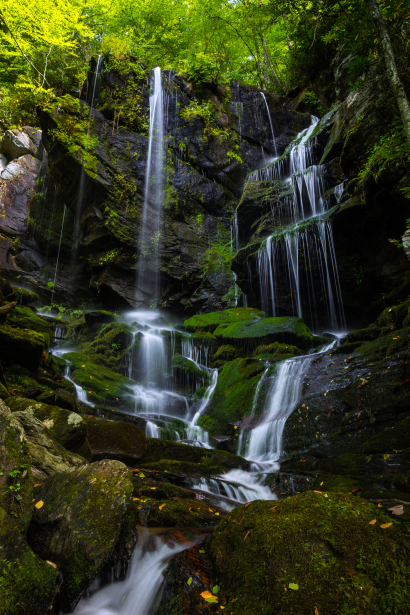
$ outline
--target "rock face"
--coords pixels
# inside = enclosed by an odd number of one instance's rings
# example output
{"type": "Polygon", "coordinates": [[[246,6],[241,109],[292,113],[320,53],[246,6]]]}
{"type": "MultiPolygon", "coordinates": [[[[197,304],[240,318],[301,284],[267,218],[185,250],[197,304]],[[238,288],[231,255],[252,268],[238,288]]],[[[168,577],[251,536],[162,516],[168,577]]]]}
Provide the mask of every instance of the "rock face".
{"type": "Polygon", "coordinates": [[[146,439],[144,434],[140,428],[134,425],[128,423],[107,421],[92,419],[87,419],[87,438],[92,451],[93,461],[104,459],[115,459],[128,464],[134,464],[144,455],[146,448],[146,439]]]}
{"type": "Polygon", "coordinates": [[[33,553],[23,538],[16,525],[4,509],[0,507],[0,588],[1,612],[7,615],[46,615],[53,600],[57,588],[58,574],[54,567],[33,553]]]}
{"type": "Polygon", "coordinates": [[[280,502],[254,502],[246,507],[238,507],[218,526],[210,548],[216,569],[216,580],[221,589],[218,595],[219,603],[228,606],[232,614],[253,615],[257,613],[271,613],[273,602],[277,611],[297,615],[304,612],[337,614],[343,610],[359,609],[364,612],[383,613],[389,604],[394,606],[396,612],[404,615],[406,611],[408,575],[406,561],[410,546],[408,537],[375,506],[348,495],[318,492],[298,495],[280,502]],[[340,575],[344,580],[340,586],[340,575]],[[382,552],[382,559],[377,555],[382,552]]]}
{"type": "Polygon", "coordinates": [[[132,489],[129,470],[119,461],[100,461],[84,467],[70,470],[51,477],[42,486],[37,488],[35,495],[37,501],[44,501],[44,505],[35,511],[28,533],[28,541],[34,551],[44,559],[49,559],[57,564],[63,576],[63,582],[59,590],[58,605],[65,612],[71,612],[83,593],[113,553],[129,505],[132,489]]]}
{"type": "Polygon", "coordinates": [[[17,528],[24,532],[29,524],[31,515],[31,504],[33,489],[33,481],[31,471],[31,459],[28,446],[22,426],[3,401],[0,398],[0,466],[1,470],[0,479],[0,503],[3,512],[5,511],[14,518],[17,528]]]}
{"type": "Polygon", "coordinates": [[[30,369],[36,370],[39,366],[41,362],[44,349],[45,341],[44,336],[29,329],[18,330],[9,328],[0,327],[0,360],[6,365],[11,365],[15,363],[19,364],[30,369]]]}

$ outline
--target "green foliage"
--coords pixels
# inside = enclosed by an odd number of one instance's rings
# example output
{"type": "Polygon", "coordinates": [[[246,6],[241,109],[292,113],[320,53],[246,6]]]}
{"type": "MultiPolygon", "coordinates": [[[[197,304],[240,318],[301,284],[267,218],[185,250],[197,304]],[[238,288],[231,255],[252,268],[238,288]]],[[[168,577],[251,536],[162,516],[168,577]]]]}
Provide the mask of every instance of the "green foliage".
{"type": "MultiPolygon", "coordinates": [[[[379,141],[368,152],[368,157],[366,162],[358,174],[359,184],[365,182],[371,175],[377,180],[380,173],[390,166],[400,164],[401,162],[410,161],[410,146],[407,140],[404,127],[401,123],[397,123],[390,126],[388,132],[380,137],[379,141]]],[[[410,189],[402,189],[406,196],[410,193],[410,189]]]]}
{"type": "MultiPolygon", "coordinates": [[[[221,142],[229,138],[230,136],[229,132],[220,128],[216,122],[217,115],[217,111],[214,105],[209,101],[199,103],[195,97],[187,108],[186,106],[181,113],[181,117],[188,121],[192,121],[200,118],[205,124],[204,134],[206,135],[215,137],[221,142]]],[[[233,152],[228,152],[227,157],[228,155],[229,160],[233,157],[241,160],[240,157],[233,152]]]]}
{"type": "Polygon", "coordinates": [[[313,111],[314,113],[320,117],[324,114],[324,111],[321,105],[320,101],[313,92],[306,92],[303,96],[303,102],[307,104],[313,111]]]}
{"type": "Polygon", "coordinates": [[[99,262],[100,265],[106,264],[115,260],[116,256],[118,255],[119,251],[118,249],[114,249],[110,251],[105,255],[106,256],[100,257],[99,262]]]}
{"type": "Polygon", "coordinates": [[[54,282],[51,281],[47,283],[47,288],[51,290],[54,288],[54,282]]]}
{"type": "Polygon", "coordinates": [[[223,59],[223,55],[208,54],[201,52],[195,54],[191,54],[185,61],[183,65],[183,74],[189,82],[191,81],[197,84],[206,83],[217,83],[220,75],[221,67],[221,60],[223,59]]]}

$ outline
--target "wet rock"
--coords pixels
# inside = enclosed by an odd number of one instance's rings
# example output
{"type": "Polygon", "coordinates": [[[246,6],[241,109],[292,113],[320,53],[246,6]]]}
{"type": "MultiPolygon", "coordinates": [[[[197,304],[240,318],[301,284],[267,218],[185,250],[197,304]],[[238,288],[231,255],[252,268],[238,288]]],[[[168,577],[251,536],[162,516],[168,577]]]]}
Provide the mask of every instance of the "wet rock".
{"type": "Polygon", "coordinates": [[[87,312],[84,315],[87,326],[92,326],[95,324],[110,323],[115,321],[115,317],[109,312],[102,310],[99,311],[87,312]]]}
{"type": "Polygon", "coordinates": [[[21,305],[21,304],[25,305],[33,303],[38,301],[39,297],[37,293],[24,289],[17,287],[12,287],[12,293],[5,298],[9,301],[15,301],[21,305]]]}
{"type": "Polygon", "coordinates": [[[115,459],[128,464],[134,464],[144,455],[147,446],[145,435],[141,429],[135,425],[123,422],[116,422],[94,419],[87,419],[87,439],[92,451],[93,461],[104,459],[115,459]]]}
{"type": "Polygon", "coordinates": [[[200,527],[218,524],[228,513],[224,510],[216,506],[210,507],[209,504],[197,499],[188,499],[175,497],[171,499],[154,501],[148,497],[141,497],[137,502],[142,524],[149,527],[200,527]]]}
{"type": "Polygon", "coordinates": [[[248,467],[248,462],[243,458],[224,451],[203,448],[170,441],[152,438],[147,438],[147,449],[142,462],[144,466],[148,463],[153,464],[165,460],[172,460],[181,463],[201,464],[206,469],[211,470],[217,474],[221,471],[239,467],[248,467]]]}
{"type": "Polygon", "coordinates": [[[29,412],[47,428],[48,434],[58,442],[63,447],[70,451],[75,452],[83,445],[86,439],[87,429],[87,422],[78,413],[41,402],[39,398],[34,401],[17,397],[11,397],[8,406],[12,412],[29,412]]]}
{"type": "Polygon", "coordinates": [[[31,503],[33,488],[33,481],[31,471],[31,459],[23,428],[20,423],[0,398],[0,505],[7,513],[13,517],[18,528],[24,532],[29,524],[31,516],[31,503]]]}
{"type": "Polygon", "coordinates": [[[229,603],[230,613],[244,615],[271,612],[273,602],[277,611],[289,613],[314,612],[335,614],[344,610],[359,609],[366,613],[371,602],[375,612],[384,612],[386,601],[395,605],[396,612],[404,615],[406,611],[406,560],[409,556],[410,540],[377,506],[345,494],[308,492],[277,502],[256,502],[234,509],[216,530],[210,549],[216,570],[216,580],[221,589],[217,597],[229,603]],[[340,575],[345,579],[340,587],[340,575]]]}
{"type": "Polygon", "coordinates": [[[53,566],[36,555],[31,550],[14,522],[2,507],[0,507],[0,584],[1,612],[8,615],[47,615],[57,588],[58,573],[53,566]]]}
{"type": "Polygon", "coordinates": [[[35,398],[41,403],[47,404],[53,406],[57,406],[63,409],[69,410],[78,414],[83,414],[83,410],[79,403],[74,395],[63,389],[59,389],[52,391],[46,391],[35,398]]]}
{"type": "Polygon", "coordinates": [[[184,321],[184,325],[188,331],[206,331],[213,332],[221,325],[227,325],[245,321],[252,321],[263,317],[264,313],[254,308],[233,308],[222,311],[198,314],[184,321]]]}
{"type": "MultiPolygon", "coordinates": [[[[44,320],[27,307],[22,307],[18,305],[7,316],[6,324],[17,329],[30,329],[42,334],[46,341],[48,347],[50,343],[50,335],[53,331],[52,327],[44,320]]],[[[38,299],[38,295],[29,291],[22,291],[23,295],[19,294],[20,289],[13,289],[12,296],[8,300],[13,300],[20,304],[20,297],[23,297],[22,303],[25,304],[38,299]]]]}
{"type": "Polygon", "coordinates": [[[35,156],[36,152],[36,147],[33,142],[29,137],[26,132],[20,131],[16,129],[11,130],[7,130],[2,137],[0,144],[0,150],[8,159],[13,160],[28,154],[35,156]]]}
{"type": "Polygon", "coordinates": [[[402,239],[402,243],[405,253],[409,260],[410,260],[410,229],[409,229],[403,234],[402,239]]]}
{"type": "Polygon", "coordinates": [[[221,338],[225,341],[229,341],[235,344],[251,344],[258,345],[264,343],[268,344],[277,341],[296,345],[301,348],[305,348],[312,344],[311,340],[312,336],[310,329],[303,322],[301,318],[293,317],[274,317],[261,319],[255,322],[235,323],[231,325],[221,325],[214,331],[214,335],[221,338]]]}
{"type": "Polygon", "coordinates": [[[10,327],[0,326],[0,359],[5,366],[10,365],[17,364],[30,369],[35,370],[39,367],[41,362],[45,344],[45,340],[44,336],[29,329],[17,330],[10,327]]]}
{"type": "Polygon", "coordinates": [[[64,612],[71,612],[86,589],[112,555],[121,531],[130,502],[132,487],[129,470],[120,462],[107,460],[60,473],[47,479],[44,485],[36,489],[36,499],[43,501],[44,505],[40,509],[36,509],[28,533],[28,541],[34,552],[44,559],[49,559],[57,564],[63,576],[63,581],[57,599],[58,607],[64,612]]]}
{"type": "MultiPolygon", "coordinates": [[[[56,473],[60,473],[74,467],[78,467],[88,463],[85,459],[68,451],[62,446],[52,437],[44,423],[35,417],[33,413],[29,410],[13,412],[13,417],[20,423],[24,430],[28,448],[32,461],[33,467],[48,476],[56,473]]],[[[80,418],[73,413],[74,416],[80,418]]]]}

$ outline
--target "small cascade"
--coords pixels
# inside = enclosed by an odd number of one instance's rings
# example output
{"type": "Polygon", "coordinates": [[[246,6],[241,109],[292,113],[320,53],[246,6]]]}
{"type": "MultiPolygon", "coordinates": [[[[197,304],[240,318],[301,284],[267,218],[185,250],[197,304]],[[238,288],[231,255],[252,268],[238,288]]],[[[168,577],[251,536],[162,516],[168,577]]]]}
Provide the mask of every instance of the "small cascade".
{"type": "Polygon", "coordinates": [[[150,107],[150,120],[148,150],[145,183],[144,201],[141,230],[139,240],[140,253],[138,275],[138,287],[144,294],[148,301],[156,303],[159,295],[159,283],[158,274],[160,255],[160,247],[162,215],[165,182],[164,175],[165,150],[164,145],[164,105],[161,69],[157,67],[151,73],[150,85],[151,89],[149,101],[150,107]]]}
{"type": "Polygon", "coordinates": [[[64,205],[62,224],[61,229],[59,243],[58,251],[57,255],[55,271],[53,283],[53,286],[51,298],[51,305],[53,304],[53,300],[55,291],[57,276],[59,262],[61,246],[63,233],[64,225],[66,210],[66,206],[64,205]]]}
{"type": "Polygon", "coordinates": [[[268,104],[264,93],[261,90],[261,95],[264,101],[267,111],[271,130],[272,136],[272,142],[275,153],[276,158],[277,156],[277,148],[276,143],[273,126],[272,120],[268,104]]]}
{"type": "Polygon", "coordinates": [[[145,434],[147,438],[159,438],[160,436],[159,437],[160,428],[154,423],[153,422],[148,420],[146,424],[145,434]]]}
{"type": "Polygon", "coordinates": [[[171,542],[171,546],[160,537],[152,535],[145,529],[139,528],[138,542],[133,552],[125,580],[105,586],[101,589],[95,588],[95,593],[89,597],[84,597],[74,611],[75,615],[148,615],[156,597],[159,593],[164,582],[163,573],[171,558],[180,552],[193,546],[193,542],[185,541],[181,544],[171,542]]]}

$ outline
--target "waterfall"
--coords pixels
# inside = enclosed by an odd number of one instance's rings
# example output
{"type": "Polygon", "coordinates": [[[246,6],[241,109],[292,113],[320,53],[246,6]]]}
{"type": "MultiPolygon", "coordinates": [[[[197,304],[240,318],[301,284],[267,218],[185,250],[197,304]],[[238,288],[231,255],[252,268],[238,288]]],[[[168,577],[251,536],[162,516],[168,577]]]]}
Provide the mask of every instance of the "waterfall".
{"type": "Polygon", "coordinates": [[[277,152],[276,141],[275,139],[273,125],[269,108],[265,95],[262,91],[261,95],[264,101],[267,111],[271,130],[272,136],[272,141],[274,148],[276,158],[277,156],[277,152]]]}
{"type": "Polygon", "coordinates": [[[161,69],[158,67],[151,71],[149,103],[150,107],[150,119],[148,149],[145,182],[144,200],[141,230],[139,240],[139,249],[140,253],[138,275],[138,287],[151,303],[151,307],[155,307],[159,298],[159,280],[158,272],[160,260],[160,248],[162,213],[164,194],[164,159],[165,155],[164,142],[164,106],[161,69]]]}
{"type": "Polygon", "coordinates": [[[88,598],[83,598],[74,611],[75,615],[149,615],[156,596],[160,591],[164,581],[163,573],[168,564],[170,559],[178,553],[193,546],[192,542],[185,541],[181,544],[173,543],[171,547],[160,537],[152,535],[145,529],[139,529],[138,542],[133,552],[125,580],[105,586],[88,598]]]}
{"type": "Polygon", "coordinates": [[[58,251],[57,255],[55,271],[53,283],[53,286],[51,298],[51,305],[53,304],[53,300],[54,296],[56,283],[58,267],[59,262],[60,254],[62,239],[66,210],[66,206],[64,205],[62,224],[61,229],[59,243],[58,251]]]}

